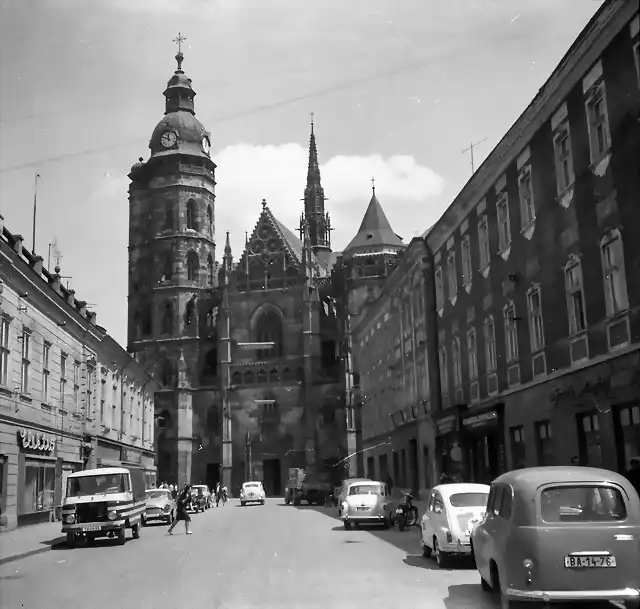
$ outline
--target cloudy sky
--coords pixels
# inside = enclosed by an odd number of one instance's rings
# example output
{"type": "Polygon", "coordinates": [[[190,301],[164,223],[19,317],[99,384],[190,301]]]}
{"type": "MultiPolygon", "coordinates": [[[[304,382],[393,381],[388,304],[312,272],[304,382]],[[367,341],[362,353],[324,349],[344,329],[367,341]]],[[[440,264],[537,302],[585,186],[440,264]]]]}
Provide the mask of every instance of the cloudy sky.
{"type": "Polygon", "coordinates": [[[323,184],[334,226],[333,245],[339,251],[355,234],[370,197],[371,177],[375,176],[378,196],[396,232],[407,241],[433,224],[470,176],[469,143],[487,139],[475,150],[476,168],[518,117],[602,2],[593,0],[0,0],[0,211],[10,232],[23,234],[31,248],[34,175],[40,173],[36,250],[47,259],[48,243],[56,242],[62,257],[61,266],[80,299],[96,304],[98,322],[125,346],[126,340],[128,212],[127,173],[139,156],[148,158],[148,138],[165,111],[162,92],[175,67],[173,40],[180,31],[186,38],[184,68],[196,91],[196,114],[212,134],[212,155],[218,165],[216,220],[219,258],[226,229],[231,230],[234,253],[238,258],[246,232],[253,229],[265,197],[277,217],[295,229],[305,184],[310,112],[314,112],[323,184]]]}

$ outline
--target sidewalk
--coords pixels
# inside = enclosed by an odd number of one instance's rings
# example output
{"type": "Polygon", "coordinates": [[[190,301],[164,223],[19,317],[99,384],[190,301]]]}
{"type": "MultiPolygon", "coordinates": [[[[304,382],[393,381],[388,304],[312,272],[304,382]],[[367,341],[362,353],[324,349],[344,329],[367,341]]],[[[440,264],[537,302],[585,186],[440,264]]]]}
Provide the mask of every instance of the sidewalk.
{"type": "Polygon", "coordinates": [[[27,526],[11,530],[0,530],[0,565],[18,560],[36,554],[49,551],[53,546],[58,545],[66,541],[66,536],[61,533],[62,522],[50,522],[27,526]]]}

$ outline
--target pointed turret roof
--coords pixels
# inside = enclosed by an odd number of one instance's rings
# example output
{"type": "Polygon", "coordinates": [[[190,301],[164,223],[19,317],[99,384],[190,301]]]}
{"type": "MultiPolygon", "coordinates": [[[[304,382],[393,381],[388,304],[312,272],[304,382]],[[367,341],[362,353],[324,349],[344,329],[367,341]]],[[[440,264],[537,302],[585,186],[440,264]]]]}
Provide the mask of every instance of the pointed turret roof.
{"type": "Polygon", "coordinates": [[[391,248],[405,247],[405,245],[392,229],[390,224],[375,193],[375,187],[372,196],[357,234],[348,245],[343,252],[343,254],[350,253],[362,248],[368,251],[376,249],[382,250],[388,247],[391,248]]]}

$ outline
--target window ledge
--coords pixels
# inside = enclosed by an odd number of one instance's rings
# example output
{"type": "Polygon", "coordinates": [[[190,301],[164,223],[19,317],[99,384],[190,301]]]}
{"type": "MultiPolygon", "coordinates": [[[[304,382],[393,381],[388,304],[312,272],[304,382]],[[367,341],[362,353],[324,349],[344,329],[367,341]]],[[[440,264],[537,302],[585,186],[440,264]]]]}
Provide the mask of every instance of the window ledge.
{"type": "Polygon", "coordinates": [[[511,245],[510,243],[507,247],[499,251],[498,253],[502,259],[506,261],[509,257],[511,249],[511,245]]]}
{"type": "Polygon", "coordinates": [[[73,418],[78,420],[82,418],[82,414],[74,412],[71,415],[73,418]]]}
{"type": "Polygon", "coordinates": [[[592,161],[589,167],[592,173],[599,177],[603,177],[607,170],[610,162],[611,154],[611,147],[609,147],[599,158],[592,161]]]}
{"type": "Polygon", "coordinates": [[[26,403],[32,403],[33,399],[28,393],[21,393],[20,396],[20,400],[26,403]]]}
{"type": "Polygon", "coordinates": [[[520,232],[527,240],[531,240],[535,230],[536,223],[536,219],[535,217],[523,227],[520,232]]]}
{"type": "Polygon", "coordinates": [[[575,191],[575,181],[558,193],[556,200],[564,209],[568,209],[570,207],[575,191]]]}
{"type": "Polygon", "coordinates": [[[463,284],[464,288],[467,293],[470,293],[472,286],[472,281],[469,281],[463,284]]]}
{"type": "Polygon", "coordinates": [[[457,295],[456,295],[449,299],[449,300],[452,306],[455,306],[457,301],[457,295]]]}
{"type": "Polygon", "coordinates": [[[444,309],[444,307],[443,308],[442,306],[437,309],[438,316],[442,317],[444,309]]]}
{"type": "Polygon", "coordinates": [[[41,406],[40,404],[42,410],[49,411],[49,413],[52,409],[52,406],[49,404],[45,402],[41,402],[41,406]]]}
{"type": "Polygon", "coordinates": [[[490,263],[487,263],[487,264],[479,269],[479,271],[485,279],[489,276],[490,268],[490,263]]]}
{"type": "Polygon", "coordinates": [[[3,395],[11,396],[13,393],[10,389],[3,385],[0,385],[0,394],[5,394],[3,395]]]}

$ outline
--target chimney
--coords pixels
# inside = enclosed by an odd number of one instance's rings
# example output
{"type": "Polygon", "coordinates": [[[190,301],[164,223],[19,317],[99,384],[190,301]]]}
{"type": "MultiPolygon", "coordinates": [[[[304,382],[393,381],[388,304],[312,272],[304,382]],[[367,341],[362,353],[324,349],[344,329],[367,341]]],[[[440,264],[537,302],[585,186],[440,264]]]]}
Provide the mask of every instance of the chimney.
{"type": "Polygon", "coordinates": [[[15,234],[17,235],[13,235],[14,245],[14,250],[17,254],[21,256],[22,254],[22,250],[23,242],[24,240],[22,235],[21,235],[15,234]]]}
{"type": "Polygon", "coordinates": [[[37,255],[32,258],[32,263],[31,265],[33,270],[39,275],[41,275],[43,270],[43,257],[39,255],[37,255]]]}
{"type": "Polygon", "coordinates": [[[72,307],[75,306],[75,290],[71,289],[70,288],[67,292],[67,300],[68,304],[72,306],[72,307]]]}
{"type": "Polygon", "coordinates": [[[95,312],[91,311],[87,311],[87,318],[90,324],[95,325],[96,325],[97,314],[95,312]]]}
{"type": "Polygon", "coordinates": [[[75,303],[77,309],[81,316],[86,317],[87,310],[86,309],[87,302],[78,300],[75,303]]]}

